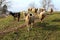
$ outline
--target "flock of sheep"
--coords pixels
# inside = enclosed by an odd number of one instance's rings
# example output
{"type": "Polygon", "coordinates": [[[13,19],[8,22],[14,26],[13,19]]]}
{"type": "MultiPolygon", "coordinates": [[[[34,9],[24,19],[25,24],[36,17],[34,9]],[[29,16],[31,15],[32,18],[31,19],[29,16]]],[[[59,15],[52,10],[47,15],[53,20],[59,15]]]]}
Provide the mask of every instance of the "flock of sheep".
{"type": "MultiPolygon", "coordinates": [[[[44,8],[40,9],[34,8],[30,8],[29,7],[28,12],[22,12],[24,20],[25,20],[25,23],[29,32],[30,28],[32,28],[32,24],[33,26],[34,24],[37,18],[38,19],[39,19],[40,22],[43,22],[43,20],[47,14],[46,15],[46,10],[44,8]]],[[[18,18],[18,22],[20,18],[20,12],[18,13],[14,13],[10,12],[10,13],[15,19],[16,15],[18,18]]],[[[50,13],[54,12],[52,11],[51,9],[50,13]]]]}
{"type": "Polygon", "coordinates": [[[40,22],[43,22],[43,20],[47,14],[46,15],[46,10],[43,8],[39,10],[36,8],[29,8],[28,11],[28,13],[23,13],[25,14],[24,19],[25,17],[25,21],[28,31],[31,30],[29,29],[33,27],[30,25],[34,25],[36,19],[38,18],[40,22]]]}

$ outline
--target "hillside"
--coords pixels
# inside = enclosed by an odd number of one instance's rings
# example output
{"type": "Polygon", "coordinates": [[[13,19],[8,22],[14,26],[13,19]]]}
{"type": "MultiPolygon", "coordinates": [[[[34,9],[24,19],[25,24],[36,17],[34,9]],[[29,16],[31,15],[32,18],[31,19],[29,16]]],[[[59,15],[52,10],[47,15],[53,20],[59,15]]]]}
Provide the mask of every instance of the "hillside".
{"type": "MultiPolygon", "coordinates": [[[[46,16],[46,18],[45,18],[43,23],[38,22],[36,23],[35,24],[33,28],[32,27],[31,31],[27,32],[27,27],[23,27],[19,28],[15,31],[14,31],[7,33],[3,34],[5,35],[0,35],[0,40],[60,40],[60,14],[59,13],[56,13],[46,16]]],[[[0,31],[10,28],[18,27],[19,26],[25,22],[23,20],[19,21],[21,22],[13,21],[13,18],[10,16],[6,18],[1,18],[0,21],[0,31]]]]}

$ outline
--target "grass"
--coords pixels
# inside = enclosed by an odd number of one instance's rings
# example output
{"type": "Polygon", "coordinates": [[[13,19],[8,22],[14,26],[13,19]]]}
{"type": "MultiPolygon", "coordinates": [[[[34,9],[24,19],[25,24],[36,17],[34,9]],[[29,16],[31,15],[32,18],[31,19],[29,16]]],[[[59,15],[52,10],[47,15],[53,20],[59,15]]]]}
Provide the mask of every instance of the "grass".
{"type": "Polygon", "coordinates": [[[2,30],[6,29],[10,27],[16,27],[23,23],[24,21],[21,20],[20,22],[17,22],[17,19],[15,22],[12,16],[8,16],[7,18],[1,18],[0,21],[0,30],[2,30]]]}
{"type": "MultiPolygon", "coordinates": [[[[0,40],[60,40],[60,14],[58,13],[54,13],[56,14],[49,15],[45,18],[43,23],[37,22],[31,30],[32,31],[27,32],[27,27],[21,28],[14,32],[14,31],[6,34],[2,36],[0,36],[0,40]]],[[[0,20],[0,30],[4,29],[2,28],[7,28],[9,26],[10,27],[11,25],[11,27],[19,26],[19,24],[24,23],[22,21],[18,23],[17,21],[16,24],[14,20],[14,22],[11,21],[13,21],[12,17],[7,17],[9,18],[4,18],[0,20]],[[3,24],[3,22],[4,22],[4,23],[3,24]],[[2,25],[4,26],[1,26],[2,25]],[[15,25],[16,26],[14,26],[14,25],[15,25]]]]}

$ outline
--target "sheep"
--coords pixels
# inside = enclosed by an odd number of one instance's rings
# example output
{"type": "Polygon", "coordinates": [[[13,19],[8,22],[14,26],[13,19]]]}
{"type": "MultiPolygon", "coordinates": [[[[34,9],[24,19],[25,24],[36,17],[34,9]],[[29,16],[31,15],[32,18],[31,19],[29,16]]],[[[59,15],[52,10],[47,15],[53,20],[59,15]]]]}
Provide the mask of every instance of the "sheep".
{"type": "Polygon", "coordinates": [[[53,9],[51,7],[48,11],[49,14],[52,14],[53,13],[53,9]]]}
{"type": "Polygon", "coordinates": [[[42,10],[39,15],[39,18],[41,22],[41,24],[46,15],[45,9],[42,9],[42,10]]]}
{"type": "Polygon", "coordinates": [[[30,12],[37,13],[38,9],[39,8],[28,8],[29,13],[30,12]]]}
{"type": "Polygon", "coordinates": [[[52,15],[53,10],[52,7],[50,12],[52,15]]]}
{"type": "Polygon", "coordinates": [[[20,19],[20,12],[15,13],[11,12],[8,13],[14,17],[14,19],[15,21],[17,16],[18,19],[18,23],[20,19]]]}
{"type": "Polygon", "coordinates": [[[38,8],[32,8],[32,11],[31,11],[34,15],[36,19],[38,16],[38,8]]]}
{"type": "Polygon", "coordinates": [[[31,13],[32,9],[33,8],[28,8],[28,12],[29,10],[31,13]]]}
{"type": "Polygon", "coordinates": [[[35,8],[32,8],[32,12],[35,13],[35,8]]]}
{"type": "Polygon", "coordinates": [[[34,15],[32,14],[27,14],[25,18],[25,22],[27,27],[28,32],[30,29],[31,28],[33,27],[30,25],[34,25],[34,15]]]}
{"type": "Polygon", "coordinates": [[[26,11],[22,11],[21,15],[22,19],[25,19],[25,15],[26,16],[28,12],[26,11]]]}

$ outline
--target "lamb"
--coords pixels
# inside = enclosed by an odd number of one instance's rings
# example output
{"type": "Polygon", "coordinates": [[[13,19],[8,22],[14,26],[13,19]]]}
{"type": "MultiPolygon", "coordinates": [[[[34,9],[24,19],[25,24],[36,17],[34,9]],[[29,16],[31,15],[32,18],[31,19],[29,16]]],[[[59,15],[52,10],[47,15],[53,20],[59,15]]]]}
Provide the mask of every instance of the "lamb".
{"type": "Polygon", "coordinates": [[[33,14],[27,14],[25,18],[25,22],[28,30],[29,31],[31,27],[32,29],[32,25],[34,25],[34,19],[35,21],[34,16],[33,14]]]}
{"type": "Polygon", "coordinates": [[[17,16],[18,19],[18,23],[20,19],[20,14],[21,16],[20,12],[15,13],[11,12],[8,13],[14,17],[14,19],[15,21],[17,16]]]}
{"type": "Polygon", "coordinates": [[[46,13],[44,9],[43,8],[39,15],[39,18],[41,22],[42,22],[46,15],[46,13]]]}

